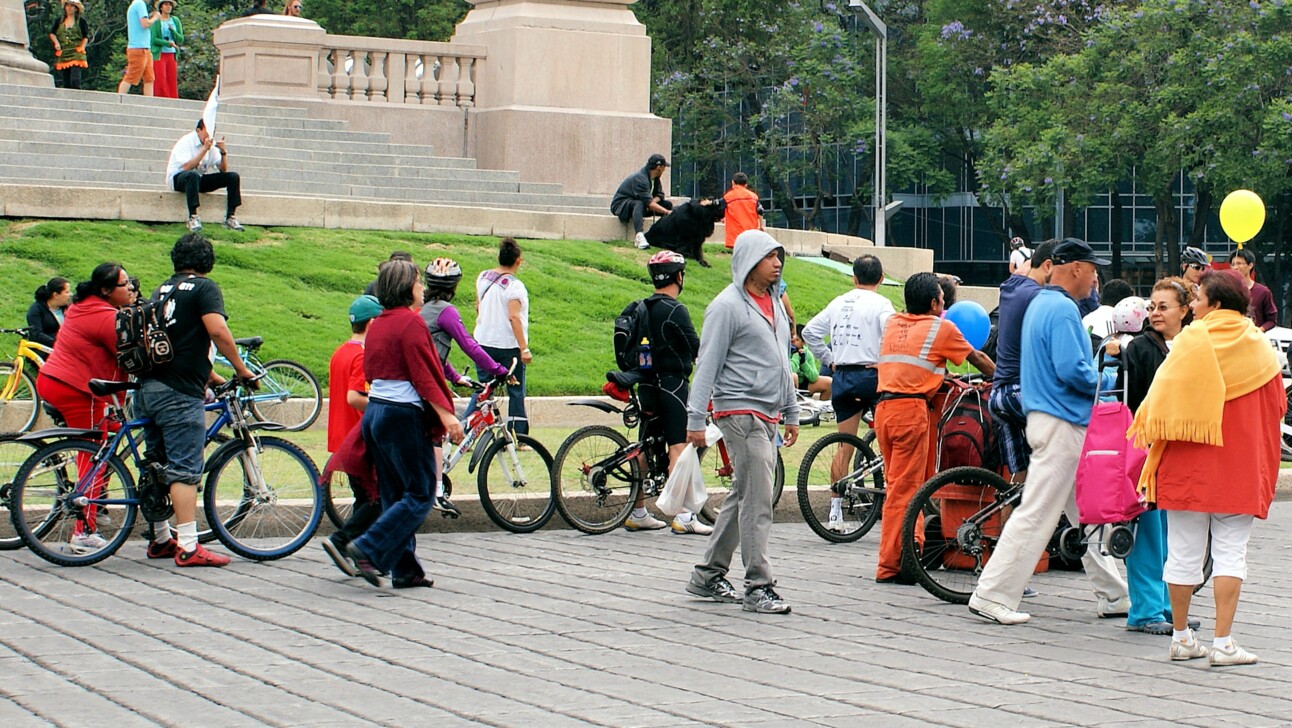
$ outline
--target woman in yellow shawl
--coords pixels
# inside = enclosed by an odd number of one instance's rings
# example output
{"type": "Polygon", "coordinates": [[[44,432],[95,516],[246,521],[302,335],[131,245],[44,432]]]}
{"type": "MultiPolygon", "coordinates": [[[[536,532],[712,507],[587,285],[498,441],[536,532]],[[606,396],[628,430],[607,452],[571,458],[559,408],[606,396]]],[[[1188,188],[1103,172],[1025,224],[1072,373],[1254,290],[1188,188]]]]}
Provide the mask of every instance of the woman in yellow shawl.
{"type": "Polygon", "coordinates": [[[1250,294],[1236,272],[1215,270],[1204,273],[1197,298],[1191,304],[1196,320],[1175,338],[1173,346],[1153,381],[1129,431],[1139,444],[1151,446],[1140,482],[1140,489],[1168,515],[1167,560],[1163,576],[1169,587],[1174,629],[1169,655],[1173,661],[1208,657],[1211,666],[1249,664],[1258,660],[1232,640],[1230,632],[1246,570],[1245,554],[1254,518],[1267,517],[1279,468],[1279,425],[1287,408],[1279,364],[1268,340],[1246,316],[1250,294]],[[1213,561],[1213,588],[1216,604],[1215,636],[1210,650],[1199,643],[1186,621],[1194,587],[1202,582],[1202,567],[1209,534],[1213,561]]]}

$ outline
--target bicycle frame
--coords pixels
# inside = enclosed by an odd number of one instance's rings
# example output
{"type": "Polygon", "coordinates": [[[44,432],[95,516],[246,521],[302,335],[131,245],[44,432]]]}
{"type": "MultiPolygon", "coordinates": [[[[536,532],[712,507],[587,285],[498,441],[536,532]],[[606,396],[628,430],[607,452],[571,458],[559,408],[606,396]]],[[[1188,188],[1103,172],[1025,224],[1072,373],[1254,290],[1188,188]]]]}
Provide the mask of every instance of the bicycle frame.
{"type": "Polygon", "coordinates": [[[500,423],[495,394],[495,383],[489,382],[475,397],[480,406],[468,418],[466,430],[462,441],[445,452],[443,462],[443,472],[448,474],[467,452],[473,453],[468,465],[468,472],[473,472],[480,458],[499,431],[506,433],[507,428],[500,423]]]}
{"type": "Polygon", "coordinates": [[[21,328],[17,329],[0,329],[0,333],[17,334],[21,337],[13,361],[13,369],[0,391],[0,399],[11,399],[16,393],[26,361],[31,361],[34,367],[38,370],[43,366],[44,358],[52,353],[52,348],[27,339],[28,329],[21,328]]]}

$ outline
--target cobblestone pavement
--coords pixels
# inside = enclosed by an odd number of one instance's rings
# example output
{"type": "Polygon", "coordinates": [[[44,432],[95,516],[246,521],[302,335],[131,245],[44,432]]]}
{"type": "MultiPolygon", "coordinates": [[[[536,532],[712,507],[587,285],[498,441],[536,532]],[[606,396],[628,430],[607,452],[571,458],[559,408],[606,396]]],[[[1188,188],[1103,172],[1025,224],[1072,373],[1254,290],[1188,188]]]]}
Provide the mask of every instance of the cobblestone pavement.
{"type": "MultiPolygon", "coordinates": [[[[1127,633],[1121,620],[1099,620],[1084,576],[1060,571],[1033,579],[1042,596],[1027,603],[1033,623],[1010,628],[987,624],[915,587],[874,585],[875,533],[852,545],[828,546],[801,524],[775,525],[772,554],[782,593],[795,607],[790,616],[757,616],[728,605],[692,600],[682,589],[705,540],[662,532],[587,537],[560,530],[519,537],[499,532],[422,535],[421,548],[437,582],[435,589],[380,591],[340,575],[314,543],[295,558],[263,564],[239,560],[224,570],[178,570],[167,562],[147,562],[138,540],[96,568],[58,568],[24,551],[0,555],[0,724],[8,728],[49,724],[119,728],[143,725],[499,725],[503,726],[836,725],[951,725],[976,726],[1121,725],[1271,726],[1292,724],[1292,643],[1287,642],[1289,608],[1292,504],[1280,503],[1256,529],[1250,555],[1252,581],[1243,596],[1236,636],[1264,660],[1257,666],[1208,670],[1205,660],[1173,665],[1166,658],[1168,638],[1127,633]]],[[[1208,588],[1195,611],[1209,640],[1212,610],[1208,588]]]]}

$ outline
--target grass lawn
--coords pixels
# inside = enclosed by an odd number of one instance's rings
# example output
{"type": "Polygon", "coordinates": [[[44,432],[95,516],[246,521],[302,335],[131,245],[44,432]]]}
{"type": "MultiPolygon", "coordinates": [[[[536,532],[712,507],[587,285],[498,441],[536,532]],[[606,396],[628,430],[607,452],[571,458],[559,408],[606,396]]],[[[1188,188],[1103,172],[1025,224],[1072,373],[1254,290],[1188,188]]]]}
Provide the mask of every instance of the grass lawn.
{"type": "MultiPolygon", "coordinates": [[[[217,265],[211,276],[223,289],[230,327],[236,337],[263,335],[262,359],[289,358],[303,362],[326,385],[328,359],[337,345],[349,336],[347,309],[392,250],[408,250],[421,266],[438,256],[454,257],[466,273],[457,303],[469,330],[474,322],[472,282],[479,272],[496,264],[497,237],[302,228],[253,228],[239,234],[213,226],[206,231],[216,247],[217,265]]],[[[650,293],[645,264],[650,254],[625,243],[523,240],[524,264],[519,275],[530,291],[530,342],[536,358],[528,377],[532,395],[588,394],[598,389],[613,361],[611,344],[613,320],[627,303],[650,293]]],[[[117,221],[0,220],[0,264],[8,279],[0,291],[0,329],[23,325],[34,288],[57,274],[76,282],[88,279],[91,270],[102,261],[120,262],[150,290],[170,275],[169,249],[186,230],[180,224],[154,225],[117,221]]],[[[805,322],[851,285],[847,276],[821,266],[789,259],[784,274],[799,322],[805,322]]],[[[711,270],[689,265],[686,290],[681,297],[702,329],[703,308],[730,281],[730,256],[718,246],[710,246],[711,270]]],[[[0,355],[11,356],[18,339],[0,336],[0,355]]],[[[885,286],[880,290],[901,310],[900,289],[885,286]]],[[[467,362],[456,347],[451,359],[456,367],[467,362]]]]}

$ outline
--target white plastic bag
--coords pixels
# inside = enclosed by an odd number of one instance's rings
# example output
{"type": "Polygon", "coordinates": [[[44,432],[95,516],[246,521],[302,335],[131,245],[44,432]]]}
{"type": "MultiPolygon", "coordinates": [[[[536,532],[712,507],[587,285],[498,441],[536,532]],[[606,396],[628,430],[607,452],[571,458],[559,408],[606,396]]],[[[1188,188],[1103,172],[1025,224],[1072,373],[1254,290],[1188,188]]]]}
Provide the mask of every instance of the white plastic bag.
{"type": "Polygon", "coordinates": [[[664,514],[671,517],[684,511],[697,512],[706,504],[708,496],[704,484],[698,456],[693,445],[688,444],[680,456],[662,492],[656,501],[656,507],[664,514]]]}

